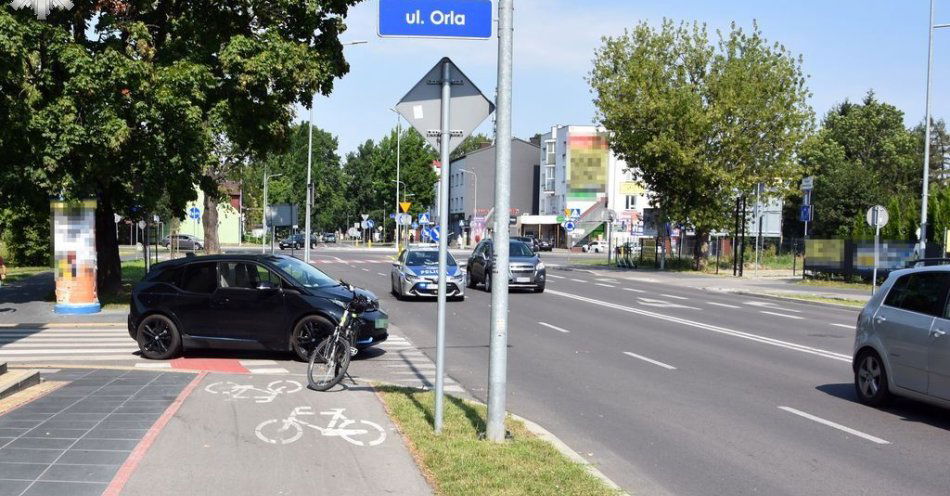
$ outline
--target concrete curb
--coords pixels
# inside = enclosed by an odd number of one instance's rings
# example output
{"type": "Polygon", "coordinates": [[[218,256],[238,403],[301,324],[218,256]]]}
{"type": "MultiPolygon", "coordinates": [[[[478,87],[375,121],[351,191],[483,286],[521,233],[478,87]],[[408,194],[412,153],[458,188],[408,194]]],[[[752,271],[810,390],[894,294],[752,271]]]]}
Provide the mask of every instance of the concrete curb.
{"type": "Polygon", "coordinates": [[[95,327],[124,328],[128,327],[127,323],[106,322],[100,323],[83,322],[81,323],[31,323],[9,324],[0,324],[0,329],[46,329],[63,328],[80,327],[91,328],[95,327]]]}
{"type": "MultiPolygon", "coordinates": [[[[844,310],[860,311],[861,307],[850,306],[842,304],[827,303],[765,293],[759,293],[746,290],[736,290],[725,288],[699,288],[705,291],[732,294],[771,300],[792,302],[827,308],[846,309],[844,310]]],[[[816,296],[829,299],[835,299],[837,298],[814,295],[816,296]]]]}

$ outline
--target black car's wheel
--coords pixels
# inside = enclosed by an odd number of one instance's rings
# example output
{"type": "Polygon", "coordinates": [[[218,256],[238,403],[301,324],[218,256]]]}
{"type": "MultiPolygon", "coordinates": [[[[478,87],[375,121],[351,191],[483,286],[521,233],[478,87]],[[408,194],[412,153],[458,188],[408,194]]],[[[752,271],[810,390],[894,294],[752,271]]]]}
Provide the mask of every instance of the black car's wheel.
{"type": "Polygon", "coordinates": [[[492,277],[490,272],[486,272],[484,282],[484,291],[487,292],[491,292],[492,286],[492,277]]]}
{"type": "Polygon", "coordinates": [[[143,356],[149,359],[158,360],[164,360],[172,358],[178,355],[181,349],[181,338],[176,325],[167,316],[154,314],[143,319],[137,330],[137,341],[143,356]]]}
{"type": "Polygon", "coordinates": [[[470,270],[469,269],[467,276],[467,278],[466,287],[472,289],[476,287],[476,283],[472,274],[470,270]]]}
{"type": "Polygon", "coordinates": [[[876,352],[868,350],[861,353],[856,361],[855,374],[855,387],[858,398],[861,403],[872,406],[880,406],[886,404],[891,398],[887,378],[887,373],[880,357],[876,352]]]}
{"type": "Polygon", "coordinates": [[[291,341],[292,348],[297,357],[302,361],[309,361],[310,354],[317,344],[331,334],[334,329],[334,325],[327,319],[318,315],[311,315],[305,317],[298,322],[294,329],[291,341]]]}

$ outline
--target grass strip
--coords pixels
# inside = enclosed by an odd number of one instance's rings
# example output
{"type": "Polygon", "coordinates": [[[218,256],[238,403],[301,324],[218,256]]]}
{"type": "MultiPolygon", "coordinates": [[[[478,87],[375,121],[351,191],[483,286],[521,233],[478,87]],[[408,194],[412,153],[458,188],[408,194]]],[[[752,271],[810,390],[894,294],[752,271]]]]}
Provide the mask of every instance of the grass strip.
{"type": "Polygon", "coordinates": [[[52,272],[53,269],[49,267],[7,267],[7,275],[4,280],[4,284],[11,284],[34,276],[40,274],[48,272],[52,272]]]}
{"type": "Polygon", "coordinates": [[[521,422],[509,418],[506,425],[513,438],[505,443],[497,444],[479,440],[479,433],[485,432],[486,408],[451,396],[446,396],[442,436],[434,435],[433,427],[434,393],[415,389],[380,385],[378,390],[391,417],[406,438],[411,450],[437,493],[444,496],[487,494],[502,496],[554,495],[615,496],[617,492],[589,473],[584,466],[566,458],[551,445],[530,433],[521,422]]]}
{"type": "Polygon", "coordinates": [[[843,305],[858,308],[863,308],[867,302],[865,301],[843,298],[831,298],[814,295],[791,293],[765,293],[773,296],[790,299],[815,302],[827,304],[832,304],[843,305]]]}
{"type": "Polygon", "coordinates": [[[122,278],[120,290],[116,294],[100,295],[100,302],[103,308],[107,310],[127,310],[129,307],[132,287],[144,278],[145,274],[145,264],[144,260],[135,260],[131,261],[122,261],[121,266],[122,278]]]}

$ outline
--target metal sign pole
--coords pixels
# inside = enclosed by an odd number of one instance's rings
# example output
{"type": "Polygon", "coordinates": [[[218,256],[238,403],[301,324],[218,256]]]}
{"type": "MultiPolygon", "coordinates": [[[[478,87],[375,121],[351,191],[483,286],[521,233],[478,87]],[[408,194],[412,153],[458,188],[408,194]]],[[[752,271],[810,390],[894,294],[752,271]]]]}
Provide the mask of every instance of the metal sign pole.
{"type": "Polygon", "coordinates": [[[314,102],[311,100],[311,105],[309,119],[308,144],[307,171],[307,190],[306,195],[304,249],[304,258],[308,265],[311,261],[310,241],[311,237],[311,220],[312,188],[312,175],[313,139],[313,112],[314,102]]]}
{"type": "Polygon", "coordinates": [[[879,262],[879,254],[880,232],[881,229],[879,223],[875,217],[876,230],[875,241],[874,268],[873,267],[872,285],[872,296],[876,291],[876,287],[877,277],[879,262]]]}
{"type": "Polygon", "coordinates": [[[451,76],[450,61],[445,61],[442,68],[441,137],[441,167],[439,206],[439,223],[440,227],[439,246],[438,313],[437,321],[436,386],[434,427],[437,434],[442,432],[443,417],[445,330],[446,307],[448,238],[450,155],[450,143],[451,135],[450,124],[451,76]]]}
{"type": "Polygon", "coordinates": [[[500,0],[498,10],[498,70],[496,132],[496,166],[495,189],[496,228],[494,245],[496,259],[493,265],[489,378],[488,389],[488,417],[486,437],[491,442],[503,442],[506,437],[505,421],[506,411],[506,388],[507,366],[509,252],[510,183],[511,175],[511,117],[513,49],[513,0],[500,0]]]}

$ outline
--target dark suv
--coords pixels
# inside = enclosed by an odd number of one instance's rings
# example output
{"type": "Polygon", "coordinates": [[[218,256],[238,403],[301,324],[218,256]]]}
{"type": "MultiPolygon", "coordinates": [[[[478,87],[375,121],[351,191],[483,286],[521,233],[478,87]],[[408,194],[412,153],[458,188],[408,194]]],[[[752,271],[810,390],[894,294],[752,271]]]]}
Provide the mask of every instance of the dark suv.
{"type": "MultiPolygon", "coordinates": [[[[509,243],[509,266],[508,275],[510,289],[521,288],[531,289],[538,293],[544,293],[546,282],[546,268],[538,255],[525,243],[512,239],[509,243]]],[[[468,287],[473,288],[479,283],[483,284],[485,291],[491,291],[494,260],[494,244],[492,239],[481,241],[477,246],[467,264],[468,280],[468,287]]]]}
{"type": "Polygon", "coordinates": [[[370,308],[359,317],[356,348],[365,348],[387,340],[388,316],[379,307],[378,299],[370,292],[343,284],[303,261],[282,255],[219,255],[202,257],[190,257],[156,264],[132,290],[128,327],[131,337],[137,341],[144,356],[151,359],[169,359],[190,348],[292,351],[305,361],[314,346],[331,333],[342,316],[346,303],[359,294],[369,297],[370,308]]]}
{"type": "MultiPolygon", "coordinates": [[[[302,249],[304,246],[305,234],[295,234],[281,240],[278,244],[281,250],[289,248],[302,249]]],[[[311,248],[316,248],[317,243],[315,235],[311,235],[311,248]]]]}
{"type": "Polygon", "coordinates": [[[531,249],[533,253],[538,253],[540,250],[540,245],[539,241],[535,238],[530,236],[519,236],[515,237],[511,237],[510,240],[515,241],[519,241],[526,244],[531,249]]]}

